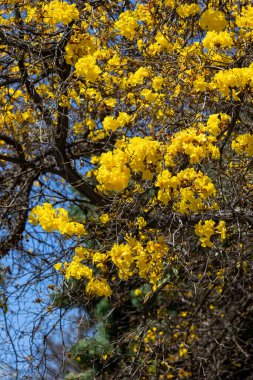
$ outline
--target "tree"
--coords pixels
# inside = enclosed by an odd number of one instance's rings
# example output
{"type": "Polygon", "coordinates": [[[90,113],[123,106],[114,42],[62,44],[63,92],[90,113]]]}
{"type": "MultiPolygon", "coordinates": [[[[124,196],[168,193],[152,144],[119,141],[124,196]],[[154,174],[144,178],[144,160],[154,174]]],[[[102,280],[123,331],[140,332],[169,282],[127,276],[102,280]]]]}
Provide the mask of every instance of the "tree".
{"type": "Polygon", "coordinates": [[[253,6],[247,1],[230,0],[194,1],[161,0],[137,1],[37,1],[31,2],[6,0],[1,3],[0,59],[1,117],[0,147],[1,235],[1,257],[13,251],[15,260],[25,260],[31,255],[39,268],[38,280],[42,279],[42,270],[51,280],[53,265],[62,286],[50,285],[55,306],[63,310],[67,306],[82,305],[92,320],[91,336],[81,339],[72,347],[71,356],[79,360],[81,374],[69,374],[67,378],[140,379],[198,378],[213,379],[246,379],[251,375],[253,366],[252,272],[252,230],[253,220],[252,199],[253,113],[252,96],[253,80],[252,48],[253,6]],[[40,252],[45,237],[53,239],[40,252]],[[31,252],[31,243],[38,253],[31,252]]]}

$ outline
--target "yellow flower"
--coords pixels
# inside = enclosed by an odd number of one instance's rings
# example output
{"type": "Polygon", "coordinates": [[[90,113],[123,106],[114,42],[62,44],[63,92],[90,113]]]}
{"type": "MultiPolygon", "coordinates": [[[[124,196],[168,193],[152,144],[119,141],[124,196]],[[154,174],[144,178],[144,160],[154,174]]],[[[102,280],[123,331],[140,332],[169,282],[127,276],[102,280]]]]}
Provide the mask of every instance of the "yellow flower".
{"type": "Polygon", "coordinates": [[[125,112],[120,112],[117,118],[117,122],[119,127],[123,127],[130,122],[131,118],[132,117],[125,112]]]}
{"type": "Polygon", "coordinates": [[[143,217],[140,217],[136,219],[136,224],[137,224],[139,229],[141,230],[142,228],[146,226],[147,223],[143,217]]]}
{"type": "Polygon", "coordinates": [[[76,73],[79,76],[83,76],[88,82],[95,83],[98,78],[100,73],[102,72],[98,65],[96,65],[96,57],[89,54],[89,55],[83,57],[79,59],[78,60],[75,65],[76,73]]]}
{"type": "Polygon", "coordinates": [[[140,67],[135,73],[131,73],[129,76],[128,81],[127,81],[129,85],[130,86],[132,87],[137,85],[138,84],[143,84],[144,79],[150,76],[150,71],[148,68],[144,67],[140,67]]]}
{"type": "Polygon", "coordinates": [[[201,10],[200,6],[194,3],[190,4],[183,4],[179,5],[176,9],[176,11],[181,18],[186,18],[192,16],[193,16],[201,11],[201,10]]]}
{"type": "Polygon", "coordinates": [[[114,26],[117,31],[118,29],[119,34],[130,40],[134,39],[136,32],[137,27],[138,29],[138,21],[134,16],[134,14],[130,11],[128,10],[120,14],[119,20],[115,22],[114,26]]]}
{"type": "Polygon", "coordinates": [[[107,106],[112,108],[115,107],[115,106],[117,102],[118,101],[114,98],[108,98],[104,100],[104,102],[107,106]]]}
{"type": "Polygon", "coordinates": [[[253,27],[253,5],[249,5],[247,6],[242,8],[240,16],[237,16],[236,19],[236,23],[238,27],[243,28],[247,28],[252,29],[253,27]]]}
{"type": "Polygon", "coordinates": [[[188,354],[188,350],[185,346],[184,343],[181,343],[179,347],[179,355],[180,359],[182,357],[186,357],[188,354]]]}
{"type": "Polygon", "coordinates": [[[137,297],[141,295],[142,295],[142,290],[138,288],[134,290],[134,295],[137,297]]]}
{"type": "Polygon", "coordinates": [[[154,77],[153,81],[152,86],[155,91],[159,91],[162,87],[164,82],[164,78],[160,76],[155,76],[157,77],[154,77]]]}
{"type": "Polygon", "coordinates": [[[127,244],[118,244],[116,243],[108,253],[109,254],[112,261],[117,267],[119,269],[125,273],[127,275],[129,274],[130,268],[132,264],[134,261],[133,253],[131,250],[130,246],[127,244]]]}
{"type": "Polygon", "coordinates": [[[111,131],[115,132],[118,128],[123,127],[130,122],[131,117],[125,112],[120,112],[117,118],[116,118],[112,116],[106,116],[102,122],[104,130],[107,131],[111,130],[111,131]]]}
{"type": "Polygon", "coordinates": [[[206,220],[203,224],[201,220],[196,226],[195,224],[195,232],[200,238],[201,246],[204,247],[211,247],[214,245],[213,244],[210,240],[211,237],[216,233],[220,234],[221,240],[224,240],[226,237],[226,225],[225,221],[220,221],[216,227],[215,226],[215,222],[212,220],[206,220]]]}
{"type": "Polygon", "coordinates": [[[253,154],[253,135],[249,133],[247,133],[239,136],[234,140],[232,142],[231,146],[234,151],[238,154],[242,155],[245,154],[248,156],[252,156],[253,154]]]}
{"type": "Polygon", "coordinates": [[[199,23],[202,29],[206,30],[219,32],[223,30],[224,30],[227,25],[227,22],[225,18],[225,14],[223,12],[210,8],[203,12],[201,16],[199,23]]]}
{"type": "Polygon", "coordinates": [[[98,169],[96,178],[105,190],[123,191],[128,185],[131,176],[129,168],[126,165],[128,159],[127,154],[118,149],[112,152],[103,153],[100,158],[100,165],[98,169]]]}
{"type": "Polygon", "coordinates": [[[64,1],[54,0],[50,2],[50,3],[43,6],[44,17],[44,21],[48,24],[50,25],[54,25],[58,23],[63,23],[64,25],[68,25],[71,21],[79,17],[79,12],[75,4],[71,4],[71,5],[64,1]]]}
{"type": "Polygon", "coordinates": [[[212,220],[206,220],[203,224],[201,220],[195,227],[195,232],[200,238],[201,246],[204,247],[212,247],[213,245],[213,244],[210,240],[210,239],[213,235],[215,232],[214,228],[215,222],[212,220]]]}
{"type": "Polygon", "coordinates": [[[226,225],[225,221],[220,221],[216,228],[216,232],[220,234],[221,238],[221,240],[225,240],[226,238],[226,225]]]}
{"type": "Polygon", "coordinates": [[[232,36],[228,31],[223,31],[219,32],[213,31],[208,31],[205,38],[204,38],[202,42],[204,47],[210,49],[212,49],[216,47],[220,47],[224,48],[226,47],[231,48],[233,45],[234,44],[232,36]]]}
{"type": "Polygon", "coordinates": [[[110,220],[110,216],[107,214],[102,214],[100,217],[100,221],[104,224],[105,224],[110,220]]]}
{"type": "Polygon", "coordinates": [[[141,94],[146,100],[147,101],[151,103],[152,102],[157,98],[157,94],[155,93],[151,93],[153,92],[149,89],[143,89],[141,92],[141,94]]]}
{"type": "Polygon", "coordinates": [[[165,5],[172,8],[175,6],[175,0],[163,0],[165,1],[165,5]]]}
{"type": "Polygon", "coordinates": [[[54,269],[57,270],[61,269],[62,267],[62,263],[59,262],[59,263],[54,264],[54,269]]]}
{"type": "Polygon", "coordinates": [[[97,278],[99,279],[91,279],[88,283],[86,287],[86,292],[91,295],[96,296],[103,297],[109,297],[112,295],[112,291],[109,285],[106,280],[107,279],[101,278],[97,278]]]}
{"type": "Polygon", "coordinates": [[[31,212],[29,218],[29,222],[35,225],[39,225],[47,232],[57,231],[67,236],[71,236],[76,235],[80,236],[86,234],[86,232],[83,224],[75,222],[70,222],[68,215],[68,211],[62,208],[58,208],[54,209],[52,205],[48,203],[43,203],[45,204],[34,207],[31,212]]]}
{"type": "Polygon", "coordinates": [[[102,124],[105,131],[107,131],[112,130],[110,131],[115,132],[118,128],[119,126],[117,120],[112,116],[106,116],[103,121],[102,124]]]}

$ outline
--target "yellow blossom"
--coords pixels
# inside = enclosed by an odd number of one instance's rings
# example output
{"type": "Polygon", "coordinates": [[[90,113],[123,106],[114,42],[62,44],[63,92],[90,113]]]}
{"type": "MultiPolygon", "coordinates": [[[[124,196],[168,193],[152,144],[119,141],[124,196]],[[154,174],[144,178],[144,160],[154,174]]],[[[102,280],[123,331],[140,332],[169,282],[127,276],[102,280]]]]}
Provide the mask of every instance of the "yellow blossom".
{"type": "Polygon", "coordinates": [[[248,156],[252,156],[253,154],[253,135],[249,133],[244,134],[240,135],[235,139],[233,140],[231,146],[234,151],[238,154],[242,155],[245,154],[248,156]]]}
{"type": "Polygon", "coordinates": [[[104,224],[105,224],[110,220],[110,216],[107,214],[102,214],[100,217],[100,221],[104,224]]]}
{"type": "Polygon", "coordinates": [[[199,23],[202,29],[206,30],[219,32],[223,30],[224,30],[227,25],[227,22],[225,18],[225,14],[223,12],[210,8],[203,12],[201,16],[199,23]]]}
{"type": "Polygon", "coordinates": [[[57,270],[61,269],[62,265],[62,263],[57,263],[55,264],[54,265],[54,269],[57,270]]]}
{"type": "Polygon", "coordinates": [[[55,0],[53,0],[47,4],[43,6],[44,16],[44,21],[50,25],[54,25],[58,23],[62,23],[65,25],[69,24],[72,20],[79,17],[79,12],[75,4],[69,4],[65,1],[55,0]]]}
{"type": "Polygon", "coordinates": [[[137,217],[136,223],[138,226],[140,230],[145,227],[147,223],[143,217],[139,217],[138,219],[137,217]]]}
{"type": "Polygon", "coordinates": [[[48,203],[43,203],[45,204],[34,207],[31,212],[29,218],[30,223],[37,225],[39,225],[47,232],[57,231],[67,236],[71,236],[77,234],[78,236],[85,235],[86,233],[85,229],[83,224],[75,222],[70,221],[68,215],[68,211],[62,208],[54,209],[52,205],[48,203]]]}
{"type": "Polygon", "coordinates": [[[86,292],[91,295],[95,295],[101,297],[109,297],[112,295],[112,291],[106,279],[100,278],[98,279],[91,279],[88,283],[86,287],[86,292]]]}
{"type": "Polygon", "coordinates": [[[193,16],[201,11],[201,9],[199,5],[194,3],[190,4],[183,4],[179,5],[176,9],[176,11],[180,17],[185,18],[192,16],[193,16]]]}
{"type": "Polygon", "coordinates": [[[89,55],[83,57],[78,60],[75,65],[76,70],[76,74],[79,76],[83,76],[88,82],[94,83],[98,78],[100,73],[102,72],[98,65],[96,65],[96,57],[89,54],[89,55]]]}

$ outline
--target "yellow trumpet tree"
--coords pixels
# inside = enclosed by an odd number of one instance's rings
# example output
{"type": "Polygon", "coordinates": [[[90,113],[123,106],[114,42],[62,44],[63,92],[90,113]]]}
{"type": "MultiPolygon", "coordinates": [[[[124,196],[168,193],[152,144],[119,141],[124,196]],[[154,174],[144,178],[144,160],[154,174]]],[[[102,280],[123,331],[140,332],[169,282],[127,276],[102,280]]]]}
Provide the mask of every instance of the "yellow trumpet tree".
{"type": "Polygon", "coordinates": [[[94,372],[89,372],[85,350],[76,352],[84,378],[123,379],[182,379],[246,379],[253,369],[252,296],[252,240],[253,211],[252,207],[253,107],[253,5],[248,1],[230,0],[188,1],[170,0],[50,1],[2,0],[0,7],[1,28],[0,33],[0,169],[1,257],[14,249],[24,256],[24,239],[27,223],[67,242],[69,249],[51,263],[64,284],[77,286],[79,299],[88,307],[104,300],[114,316],[115,330],[110,339],[110,349],[97,351],[89,362],[94,372]],[[83,213],[74,219],[68,211],[74,204],[56,200],[60,181],[66,189],[69,184],[78,195],[75,204],[83,213]],[[45,176],[50,177],[54,184],[49,190],[45,176]]]}

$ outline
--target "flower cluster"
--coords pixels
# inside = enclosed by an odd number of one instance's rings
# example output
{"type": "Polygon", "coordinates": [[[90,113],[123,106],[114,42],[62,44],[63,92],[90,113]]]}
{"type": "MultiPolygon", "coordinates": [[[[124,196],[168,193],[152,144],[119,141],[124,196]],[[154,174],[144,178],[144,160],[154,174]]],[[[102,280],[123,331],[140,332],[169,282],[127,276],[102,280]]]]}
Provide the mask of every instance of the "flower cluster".
{"type": "MultiPolygon", "coordinates": [[[[116,118],[112,116],[106,116],[102,122],[104,130],[106,131],[110,131],[115,132],[118,128],[123,127],[129,123],[132,117],[125,112],[120,112],[117,118],[116,118]]],[[[115,104],[114,101],[113,104],[115,104]]]]}
{"type": "Polygon", "coordinates": [[[183,170],[176,175],[172,175],[168,170],[164,170],[159,174],[155,185],[160,188],[157,197],[160,201],[167,205],[169,201],[175,201],[173,208],[183,214],[188,214],[192,211],[197,212],[205,208],[203,201],[216,194],[216,190],[214,185],[209,177],[200,171],[196,172],[194,168],[190,168],[183,170]]]}
{"type": "Polygon", "coordinates": [[[227,31],[223,31],[219,32],[213,31],[208,31],[205,38],[204,38],[202,42],[204,47],[209,49],[220,48],[230,48],[234,45],[233,36],[227,31]]]}
{"type": "Polygon", "coordinates": [[[79,32],[75,32],[71,37],[69,43],[66,45],[65,50],[66,51],[65,58],[67,63],[72,65],[75,64],[78,59],[88,55],[92,55],[95,53],[96,49],[95,38],[88,33],[84,32],[85,33],[80,33],[80,30],[79,32]]]}
{"type": "Polygon", "coordinates": [[[218,147],[214,145],[216,139],[212,134],[207,135],[204,130],[203,132],[194,127],[190,127],[177,133],[175,133],[166,149],[165,160],[167,166],[175,166],[175,157],[178,155],[187,155],[191,164],[197,164],[203,159],[210,157],[213,159],[218,159],[220,155],[218,147]]]}
{"type": "MultiPolygon", "coordinates": [[[[96,278],[90,266],[86,265],[85,262],[87,263],[91,256],[91,251],[83,247],[77,247],[75,250],[75,254],[73,257],[71,262],[59,263],[55,264],[54,267],[56,270],[60,270],[64,273],[67,280],[74,278],[78,280],[82,278],[87,280],[86,289],[86,293],[92,296],[96,295],[102,297],[102,296],[107,297],[111,296],[112,291],[106,279],[102,277],[96,278]]],[[[92,257],[93,265],[95,262],[98,268],[104,265],[105,260],[106,262],[107,256],[98,252],[92,252],[92,257]]]]}
{"type": "Polygon", "coordinates": [[[227,25],[227,21],[226,20],[225,15],[223,12],[210,8],[203,12],[201,16],[199,23],[202,29],[210,31],[214,31],[219,32],[223,30],[224,30],[227,25]]]}
{"type": "Polygon", "coordinates": [[[114,28],[116,32],[127,39],[131,41],[135,38],[138,31],[142,29],[141,26],[143,27],[145,26],[149,30],[152,26],[154,22],[153,18],[148,8],[145,4],[137,4],[136,8],[132,11],[128,10],[120,14],[119,19],[114,24],[114,28]]]}
{"type": "Polygon", "coordinates": [[[252,29],[253,27],[253,5],[249,5],[245,7],[242,7],[242,10],[240,16],[237,16],[236,19],[236,23],[238,27],[243,28],[247,28],[252,29]]]}
{"type": "Polygon", "coordinates": [[[79,12],[75,4],[71,4],[71,5],[64,1],[56,0],[52,0],[50,3],[43,6],[44,17],[44,21],[48,24],[53,26],[57,24],[58,23],[62,23],[65,25],[69,24],[71,21],[79,17],[79,12]]]}
{"type": "Polygon", "coordinates": [[[121,244],[115,243],[110,250],[105,253],[95,252],[82,247],[77,247],[71,262],[58,263],[54,266],[56,270],[62,270],[68,280],[72,278],[78,279],[82,278],[87,279],[86,292],[92,295],[109,297],[112,293],[111,289],[106,279],[97,273],[105,274],[107,270],[107,264],[110,260],[118,270],[118,277],[124,281],[138,273],[141,278],[146,280],[155,287],[158,281],[162,278],[165,260],[168,256],[168,247],[163,238],[159,237],[156,241],[149,241],[144,245],[132,237],[126,237],[127,244],[121,244]],[[91,265],[96,268],[96,278],[93,271],[90,267],[91,265]]]}
{"type": "Polygon", "coordinates": [[[148,68],[144,67],[140,67],[138,70],[133,73],[129,74],[129,76],[127,80],[127,83],[132,87],[137,85],[138,84],[143,84],[144,79],[149,77],[150,75],[150,71],[148,68]]]}
{"type": "Polygon", "coordinates": [[[126,141],[121,140],[116,143],[116,149],[112,152],[103,153],[99,160],[99,167],[97,171],[96,178],[100,184],[100,188],[106,190],[112,190],[121,191],[126,188],[131,177],[131,171],[134,173],[142,173],[143,179],[152,179],[153,175],[149,168],[158,165],[162,157],[160,150],[162,145],[160,143],[149,138],[135,137],[126,141]]]}
{"type": "Polygon", "coordinates": [[[192,16],[193,16],[200,12],[201,10],[200,6],[197,4],[193,3],[191,4],[182,4],[177,7],[176,11],[178,15],[182,18],[186,18],[192,16]]]}
{"type": "Polygon", "coordinates": [[[106,298],[111,296],[112,295],[112,291],[106,279],[102,278],[92,278],[88,283],[86,287],[86,292],[91,296],[106,297],[106,298]]]}
{"type": "Polygon", "coordinates": [[[138,29],[138,22],[131,11],[127,11],[120,14],[119,20],[115,22],[115,29],[124,37],[130,40],[134,39],[136,32],[137,27],[138,29]]]}
{"type": "Polygon", "coordinates": [[[174,8],[175,4],[175,0],[164,0],[165,5],[171,8],[174,8]]]}
{"type": "Polygon", "coordinates": [[[47,232],[56,231],[67,236],[71,236],[76,235],[80,236],[86,234],[86,232],[83,224],[75,222],[69,220],[68,211],[62,208],[54,209],[52,205],[48,203],[44,203],[44,204],[34,207],[31,212],[29,218],[29,222],[35,225],[39,225],[47,232]]]}
{"type": "Polygon", "coordinates": [[[231,145],[233,150],[238,154],[242,155],[245,154],[248,156],[252,156],[253,154],[253,135],[249,133],[247,133],[239,136],[234,140],[233,140],[231,145]]]}
{"type": "MultiPolygon", "coordinates": [[[[253,63],[248,67],[240,68],[236,68],[220,71],[214,76],[213,82],[223,96],[228,97],[231,93],[231,89],[235,89],[240,90],[244,89],[247,85],[253,88],[253,63]]],[[[233,95],[236,100],[240,100],[239,99],[233,91],[233,95]]]]}
{"type": "Polygon", "coordinates": [[[163,77],[159,76],[155,76],[153,79],[152,84],[152,86],[155,91],[159,91],[162,87],[164,83],[164,81],[165,81],[163,77]]]}
{"type": "Polygon", "coordinates": [[[151,179],[153,175],[149,168],[155,168],[159,163],[162,158],[161,149],[162,151],[162,144],[148,137],[142,138],[138,137],[134,137],[125,142],[118,142],[118,146],[122,149],[124,149],[128,157],[129,166],[134,173],[142,173],[143,179],[151,179]]]}
{"type": "Polygon", "coordinates": [[[198,237],[199,235],[199,239],[202,247],[210,247],[214,246],[210,239],[215,234],[220,234],[221,240],[224,240],[226,237],[226,226],[225,221],[220,221],[215,228],[215,222],[212,220],[205,220],[204,222],[200,221],[199,222],[195,227],[195,232],[198,237]]]}
{"type": "Polygon", "coordinates": [[[100,185],[100,190],[106,190],[123,191],[128,185],[131,175],[130,170],[127,166],[128,158],[126,154],[121,149],[117,149],[112,152],[103,153],[100,157],[99,163],[100,163],[99,167],[96,174],[96,177],[100,185]]]}
{"type": "Polygon", "coordinates": [[[230,120],[230,116],[224,113],[220,113],[218,114],[214,114],[210,115],[207,121],[207,126],[206,124],[205,130],[212,135],[216,137],[223,131],[229,122],[230,120]]]}
{"type": "Polygon", "coordinates": [[[76,62],[75,67],[77,76],[82,77],[84,77],[86,81],[93,83],[97,80],[100,73],[102,72],[100,68],[96,63],[96,58],[94,55],[88,54],[88,55],[81,58],[76,62]]]}
{"type": "Polygon", "coordinates": [[[151,103],[154,102],[158,95],[158,93],[153,93],[152,90],[148,89],[143,89],[141,92],[141,96],[143,96],[147,102],[151,103]]]}

